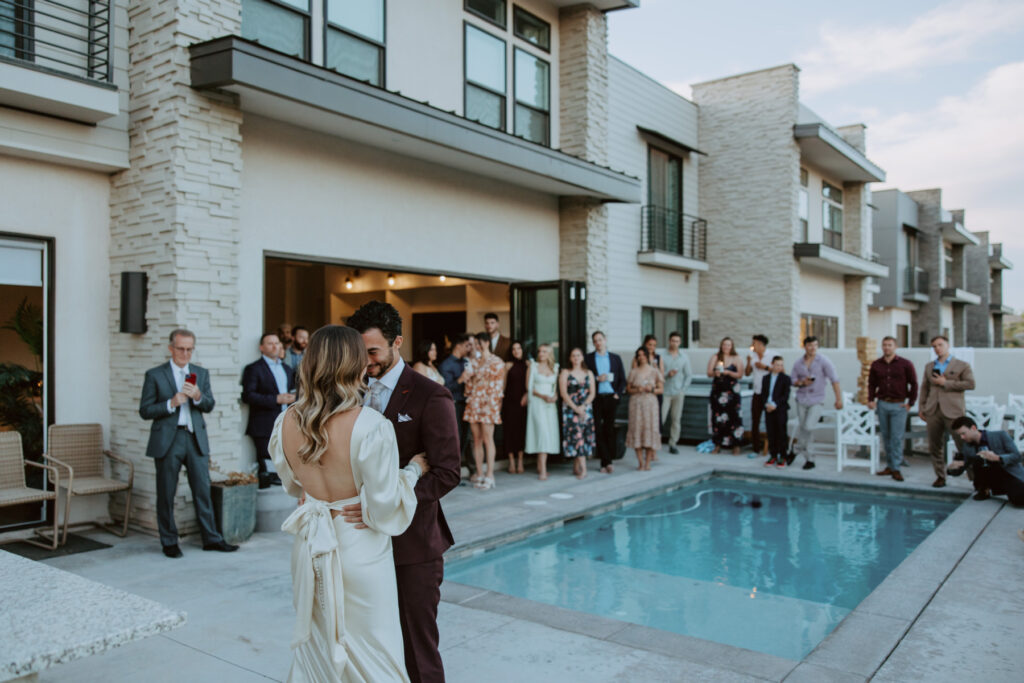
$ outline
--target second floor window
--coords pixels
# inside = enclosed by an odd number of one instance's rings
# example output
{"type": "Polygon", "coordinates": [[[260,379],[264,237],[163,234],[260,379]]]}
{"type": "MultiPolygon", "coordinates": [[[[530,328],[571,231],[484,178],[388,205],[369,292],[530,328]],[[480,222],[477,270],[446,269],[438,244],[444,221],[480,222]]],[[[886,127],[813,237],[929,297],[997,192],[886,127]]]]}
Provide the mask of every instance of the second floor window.
{"type": "Polygon", "coordinates": [[[22,59],[31,59],[30,55],[33,30],[30,23],[31,5],[29,0],[0,0],[0,56],[22,59]]]}
{"type": "Polygon", "coordinates": [[[648,205],[660,208],[677,215],[682,212],[682,181],[683,171],[681,158],[650,146],[648,160],[648,205]]]}
{"type": "Polygon", "coordinates": [[[515,95],[514,130],[516,135],[544,145],[549,145],[550,117],[550,68],[548,63],[522,50],[515,48],[515,95]]]}
{"type": "Polygon", "coordinates": [[[241,31],[244,38],[254,40],[271,49],[306,60],[309,60],[310,0],[242,0],[242,14],[241,31]]]}
{"type": "Polygon", "coordinates": [[[500,130],[505,130],[506,92],[506,42],[466,23],[465,28],[465,117],[500,130]]]}
{"type": "Polygon", "coordinates": [[[843,241],[843,224],[842,191],[827,182],[823,182],[822,191],[823,202],[822,207],[823,244],[829,247],[841,250],[843,241]]]}
{"type": "Polygon", "coordinates": [[[809,242],[809,197],[808,192],[809,178],[809,174],[806,169],[800,168],[800,181],[798,215],[800,222],[801,238],[804,243],[809,242]]]}
{"type": "Polygon", "coordinates": [[[800,323],[800,340],[812,335],[818,338],[820,347],[825,348],[837,348],[839,344],[839,321],[837,317],[802,313],[800,323]]]}

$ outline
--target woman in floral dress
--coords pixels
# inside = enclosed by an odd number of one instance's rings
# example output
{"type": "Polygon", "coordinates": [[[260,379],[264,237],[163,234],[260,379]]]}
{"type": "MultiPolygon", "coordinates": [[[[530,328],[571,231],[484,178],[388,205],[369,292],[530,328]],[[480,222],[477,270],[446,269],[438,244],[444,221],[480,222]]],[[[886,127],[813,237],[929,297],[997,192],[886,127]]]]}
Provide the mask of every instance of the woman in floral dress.
{"type": "Polygon", "coordinates": [[[626,447],[635,449],[638,462],[638,470],[649,470],[654,457],[655,450],[661,447],[660,428],[660,413],[656,396],[663,391],[663,379],[659,370],[652,365],[650,355],[644,347],[639,347],[634,356],[636,366],[630,372],[627,382],[627,392],[630,396],[628,411],[628,427],[626,439],[626,447]]]}
{"type": "Polygon", "coordinates": [[[559,382],[562,401],[562,449],[566,457],[573,459],[574,474],[579,479],[586,477],[586,459],[592,456],[595,446],[594,419],[592,405],[596,395],[594,374],[585,366],[583,350],[577,347],[570,352],[569,367],[561,372],[559,382]]]}
{"type": "Polygon", "coordinates": [[[739,444],[743,435],[743,426],[740,412],[741,398],[734,388],[742,376],[744,366],[736,350],[732,339],[727,337],[722,339],[718,352],[708,360],[707,375],[713,379],[710,400],[712,419],[712,438],[715,444],[714,453],[719,453],[722,447],[732,448],[733,455],[740,455],[739,444]]]}
{"type": "Polygon", "coordinates": [[[486,490],[494,487],[494,470],[496,451],[494,440],[494,426],[501,423],[501,410],[505,378],[505,366],[501,358],[491,352],[489,334],[482,332],[474,336],[474,347],[478,355],[474,365],[472,375],[467,383],[467,393],[466,406],[463,419],[470,424],[473,438],[473,452],[476,472],[475,483],[476,488],[486,490]],[[486,456],[486,474],[483,469],[483,464],[486,456]]]}

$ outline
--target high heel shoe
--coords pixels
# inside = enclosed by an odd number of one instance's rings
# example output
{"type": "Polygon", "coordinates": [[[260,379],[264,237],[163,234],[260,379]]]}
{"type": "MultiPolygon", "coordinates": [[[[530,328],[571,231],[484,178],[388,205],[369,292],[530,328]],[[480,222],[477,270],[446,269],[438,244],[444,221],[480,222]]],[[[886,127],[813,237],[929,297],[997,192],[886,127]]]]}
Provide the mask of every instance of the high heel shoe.
{"type": "Polygon", "coordinates": [[[479,488],[482,490],[487,490],[495,488],[495,482],[494,478],[484,476],[482,482],[479,488]]]}

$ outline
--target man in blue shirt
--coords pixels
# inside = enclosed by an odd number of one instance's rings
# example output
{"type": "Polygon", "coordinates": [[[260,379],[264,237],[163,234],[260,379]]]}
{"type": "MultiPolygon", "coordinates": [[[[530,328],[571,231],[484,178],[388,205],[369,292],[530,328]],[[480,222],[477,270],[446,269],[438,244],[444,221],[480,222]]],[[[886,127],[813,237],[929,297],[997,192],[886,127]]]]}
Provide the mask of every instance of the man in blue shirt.
{"type": "Polygon", "coordinates": [[[456,417],[459,431],[459,447],[463,465],[468,467],[472,461],[470,449],[466,448],[468,440],[468,423],[463,420],[466,400],[465,393],[465,383],[472,375],[467,359],[471,351],[470,334],[460,334],[453,339],[451,354],[439,365],[439,370],[444,380],[445,387],[449,390],[454,400],[456,417]]]}
{"type": "Polygon", "coordinates": [[[260,346],[261,358],[245,367],[242,379],[242,402],[250,406],[246,432],[252,439],[256,450],[259,473],[259,488],[267,488],[272,485],[281,485],[281,479],[270,469],[269,442],[274,424],[280,413],[296,400],[295,385],[295,371],[281,360],[282,345],[276,333],[265,333],[261,338],[260,346]]]}
{"type": "Polygon", "coordinates": [[[616,455],[615,417],[621,395],[625,393],[626,379],[621,357],[608,351],[606,338],[603,332],[595,331],[591,336],[596,351],[588,353],[585,358],[586,365],[594,373],[597,383],[598,393],[593,404],[594,410],[596,444],[601,463],[601,473],[613,473],[612,461],[616,455]]]}

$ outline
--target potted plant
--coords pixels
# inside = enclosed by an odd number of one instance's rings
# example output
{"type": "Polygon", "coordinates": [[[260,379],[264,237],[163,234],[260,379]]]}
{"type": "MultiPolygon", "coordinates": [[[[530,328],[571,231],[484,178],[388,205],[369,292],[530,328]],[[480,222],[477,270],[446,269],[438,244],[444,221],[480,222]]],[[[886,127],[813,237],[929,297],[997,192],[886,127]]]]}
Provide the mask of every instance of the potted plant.
{"type": "Polygon", "coordinates": [[[214,508],[216,526],[227,543],[238,544],[250,538],[256,526],[257,477],[252,473],[228,472],[220,479],[211,482],[211,495],[214,508]]]}

